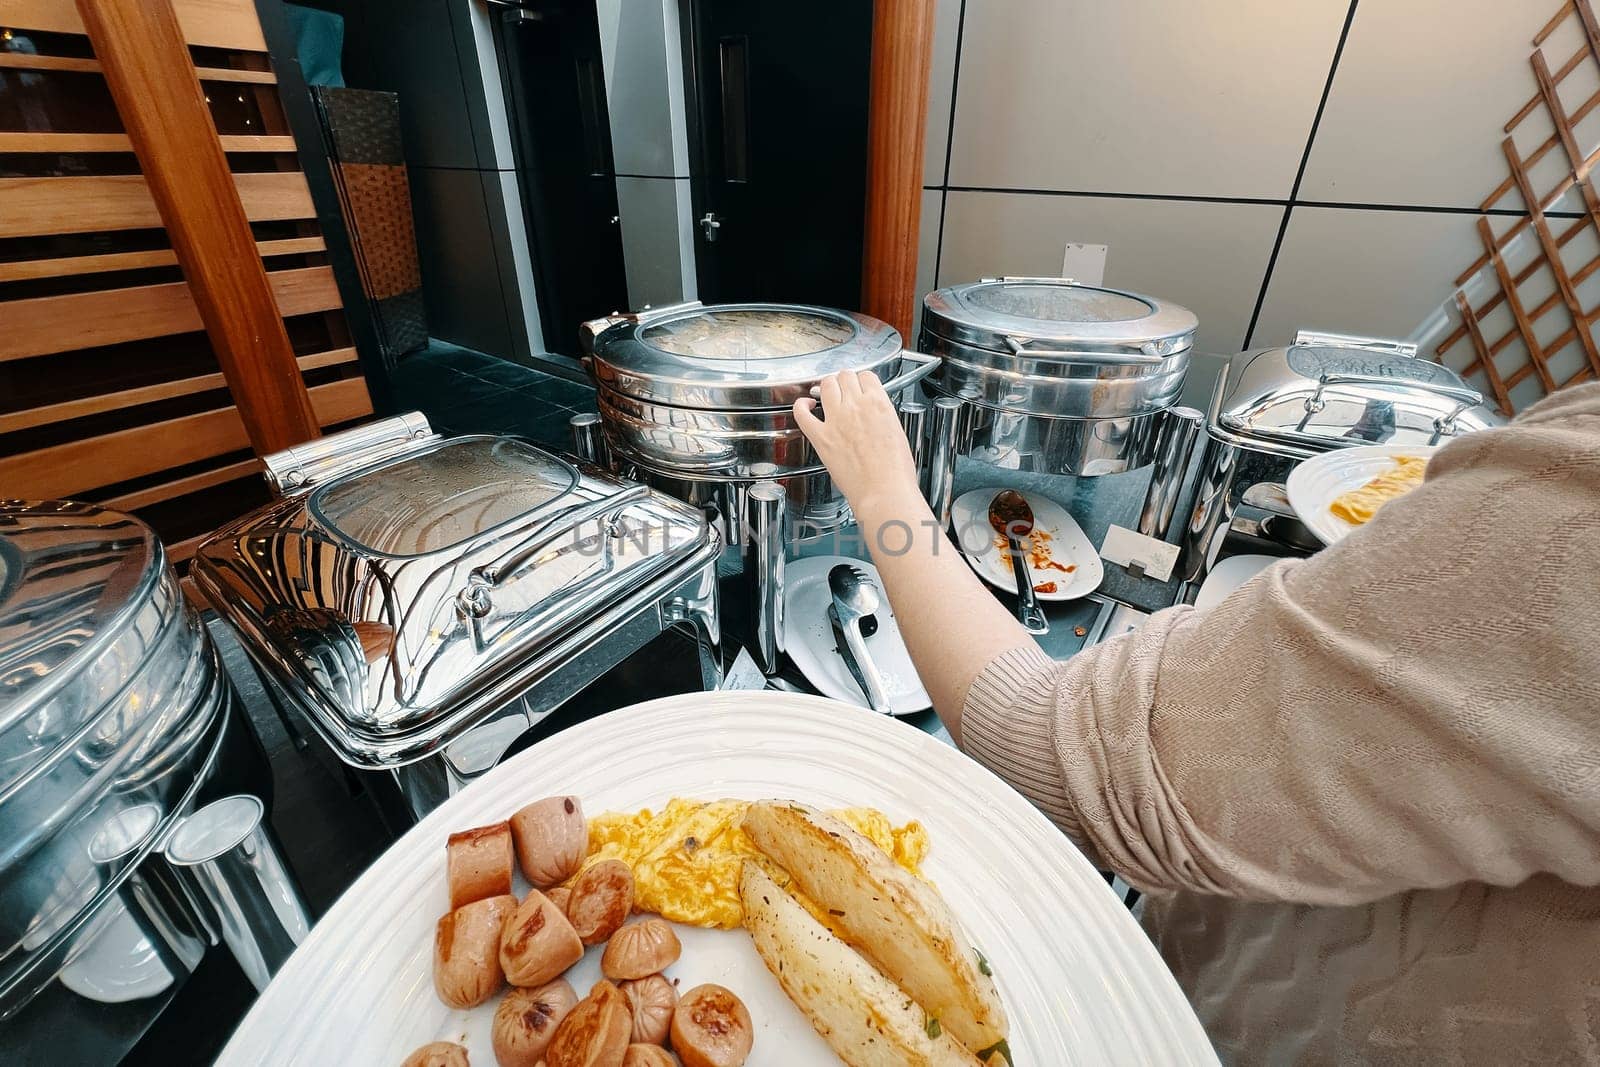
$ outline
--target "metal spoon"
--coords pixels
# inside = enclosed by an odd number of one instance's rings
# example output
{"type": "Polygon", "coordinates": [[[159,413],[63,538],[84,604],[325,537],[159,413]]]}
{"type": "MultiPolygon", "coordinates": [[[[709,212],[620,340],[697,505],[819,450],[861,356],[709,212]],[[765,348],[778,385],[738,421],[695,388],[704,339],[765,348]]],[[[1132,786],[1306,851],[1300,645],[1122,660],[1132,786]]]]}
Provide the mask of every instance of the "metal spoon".
{"type": "Polygon", "coordinates": [[[998,492],[991,502],[989,510],[989,522],[996,531],[1006,538],[1018,590],[1017,616],[1030,633],[1044,633],[1049,631],[1049,623],[1036,597],[1023,543],[1033,532],[1034,518],[1031,508],[1024,497],[1014,490],[1006,489],[998,492]]]}
{"type": "Polygon", "coordinates": [[[876,612],[880,605],[879,591],[864,570],[849,564],[838,564],[829,571],[829,586],[835,611],[849,654],[847,662],[862,688],[870,707],[875,711],[888,712],[891,707],[882,686],[881,677],[867,649],[860,625],[862,618],[876,612]]]}

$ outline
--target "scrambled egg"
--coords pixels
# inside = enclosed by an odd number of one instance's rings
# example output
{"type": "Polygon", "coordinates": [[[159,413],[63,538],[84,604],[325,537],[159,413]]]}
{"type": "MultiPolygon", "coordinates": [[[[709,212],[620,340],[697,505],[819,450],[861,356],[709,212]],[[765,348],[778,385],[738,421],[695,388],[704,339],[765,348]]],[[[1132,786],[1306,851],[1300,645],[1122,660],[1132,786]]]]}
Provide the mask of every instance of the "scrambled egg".
{"type": "Polygon", "coordinates": [[[1411,491],[1424,482],[1428,459],[1408,456],[1394,456],[1395,467],[1356,489],[1342,494],[1329,504],[1332,514],[1354,525],[1361,525],[1371,520],[1378,510],[1391,500],[1411,491]]]}
{"type": "MultiPolygon", "coordinates": [[[[634,814],[609,812],[590,819],[588,865],[607,858],[627,862],[634,874],[636,908],[676,922],[703,927],[734,928],[744,919],[738,893],[739,871],[746,858],[757,862],[782,885],[790,881],[785,873],[760,853],[739,826],[750,802],[737,800],[703,801],[674,798],[657,814],[647,809],[634,814]]],[[[832,811],[833,815],[876,843],[901,866],[917,877],[928,850],[927,831],[915,820],[896,828],[883,813],[866,807],[832,811]]]]}

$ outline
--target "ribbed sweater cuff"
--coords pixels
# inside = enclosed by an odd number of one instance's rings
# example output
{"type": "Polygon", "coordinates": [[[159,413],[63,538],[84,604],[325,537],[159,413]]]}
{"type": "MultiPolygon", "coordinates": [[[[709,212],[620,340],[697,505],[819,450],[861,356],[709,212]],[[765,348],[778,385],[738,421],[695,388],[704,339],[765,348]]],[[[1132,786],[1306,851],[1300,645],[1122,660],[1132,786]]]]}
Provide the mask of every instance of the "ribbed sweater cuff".
{"type": "Polygon", "coordinates": [[[1055,676],[1059,665],[1034,645],[1012,649],[996,657],[975,678],[966,696],[961,725],[962,746],[965,752],[1023,794],[1074,840],[1082,840],[1081,830],[1067,792],[1054,739],[1055,676]]]}

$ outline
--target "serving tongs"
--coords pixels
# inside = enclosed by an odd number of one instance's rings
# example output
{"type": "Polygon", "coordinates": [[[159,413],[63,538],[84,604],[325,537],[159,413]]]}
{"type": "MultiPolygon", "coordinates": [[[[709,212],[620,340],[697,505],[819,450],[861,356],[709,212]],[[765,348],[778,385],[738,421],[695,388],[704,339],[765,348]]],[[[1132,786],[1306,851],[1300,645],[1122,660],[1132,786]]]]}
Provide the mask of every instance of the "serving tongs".
{"type": "Polygon", "coordinates": [[[833,601],[828,610],[836,634],[843,637],[842,657],[873,711],[890,712],[889,700],[882,687],[881,676],[866,646],[863,631],[863,620],[872,617],[880,605],[879,592],[865,571],[851,564],[838,564],[829,571],[829,586],[833,601]]]}

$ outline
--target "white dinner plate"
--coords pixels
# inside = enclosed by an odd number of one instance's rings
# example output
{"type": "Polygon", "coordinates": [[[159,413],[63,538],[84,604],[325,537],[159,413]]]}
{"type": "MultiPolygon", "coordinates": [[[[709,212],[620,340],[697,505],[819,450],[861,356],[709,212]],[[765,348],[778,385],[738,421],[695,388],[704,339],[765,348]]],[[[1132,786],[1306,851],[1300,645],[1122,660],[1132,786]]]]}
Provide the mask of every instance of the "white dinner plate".
{"type": "MultiPolygon", "coordinates": [[[[1075,568],[1070,574],[1052,568],[1032,569],[1035,586],[1054,581],[1058,588],[1052,593],[1036,592],[1036,597],[1043,601],[1078,599],[1094,591],[1103,580],[1103,565],[1096,550],[1082,529],[1067,511],[1053,501],[1040,495],[1024,492],[1024,496],[1033,512],[1036,530],[1050,536],[1044,547],[1051,561],[1075,568]]],[[[995,545],[996,534],[988,521],[989,505],[1001,488],[974,489],[960,496],[952,506],[951,516],[958,544],[980,576],[1004,592],[1017,593],[1017,584],[1012,566],[995,545]]]]}
{"type": "Polygon", "coordinates": [[[1261,554],[1242,554],[1224,558],[1211,568],[1198,592],[1194,605],[1197,609],[1207,608],[1220,602],[1258,573],[1278,561],[1278,557],[1261,554]]]}
{"type": "Polygon", "coordinates": [[[785,565],[785,595],[784,616],[785,650],[809,682],[826,696],[869,709],[868,702],[838,651],[827,611],[833,600],[827,577],[834,565],[844,563],[860,567],[880,591],[880,607],[875,613],[879,629],[864,641],[876,667],[893,715],[911,714],[931,707],[931,699],[922,684],[906,648],[876,568],[871,563],[840,556],[819,556],[799,559],[785,565]]]}
{"type": "Polygon", "coordinates": [[[161,958],[159,951],[120,900],[112,900],[95,919],[95,931],[58,975],[63,986],[88,999],[109,1004],[157,996],[173,983],[173,975],[161,958]]]}
{"type": "Polygon", "coordinates": [[[1301,463],[1290,473],[1286,486],[1289,502],[1307,528],[1325,544],[1333,544],[1357,527],[1334,514],[1329,509],[1333,501],[1342,494],[1359,488],[1394,467],[1394,456],[1431,457],[1440,446],[1365,445],[1347,448],[1317,455],[1301,463]]]}
{"type": "MultiPolygon", "coordinates": [[[[254,1004],[217,1062],[223,1065],[395,1065],[420,1044],[443,1039],[465,1041],[474,1064],[493,1064],[488,1037],[494,1002],[466,1012],[448,1009],[435,997],[430,978],[433,930],[446,905],[445,842],[450,832],[498,821],[542,795],[576,793],[590,812],[660,807],[671,797],[796,798],[822,808],[873,805],[897,822],[916,819],[926,826],[931,846],[924,869],[991,964],[1011,1022],[1010,1044],[1019,1067],[1073,1064],[1215,1064],[1216,1058],[1175,981],[1132,916],[1081,854],[1025,799],[962,754],[907,724],[818,697],[769,692],[680,695],[621,709],[556,734],[507,761],[430,814],[378,859],[321,920],[254,1004]]],[[[667,973],[686,987],[713,980],[733,989],[748,1006],[757,1029],[751,1067],[835,1064],[837,1060],[766,969],[743,930],[709,931],[678,927],[684,955],[667,973]]],[[[581,992],[598,976],[598,947],[568,977],[581,992]]]]}

